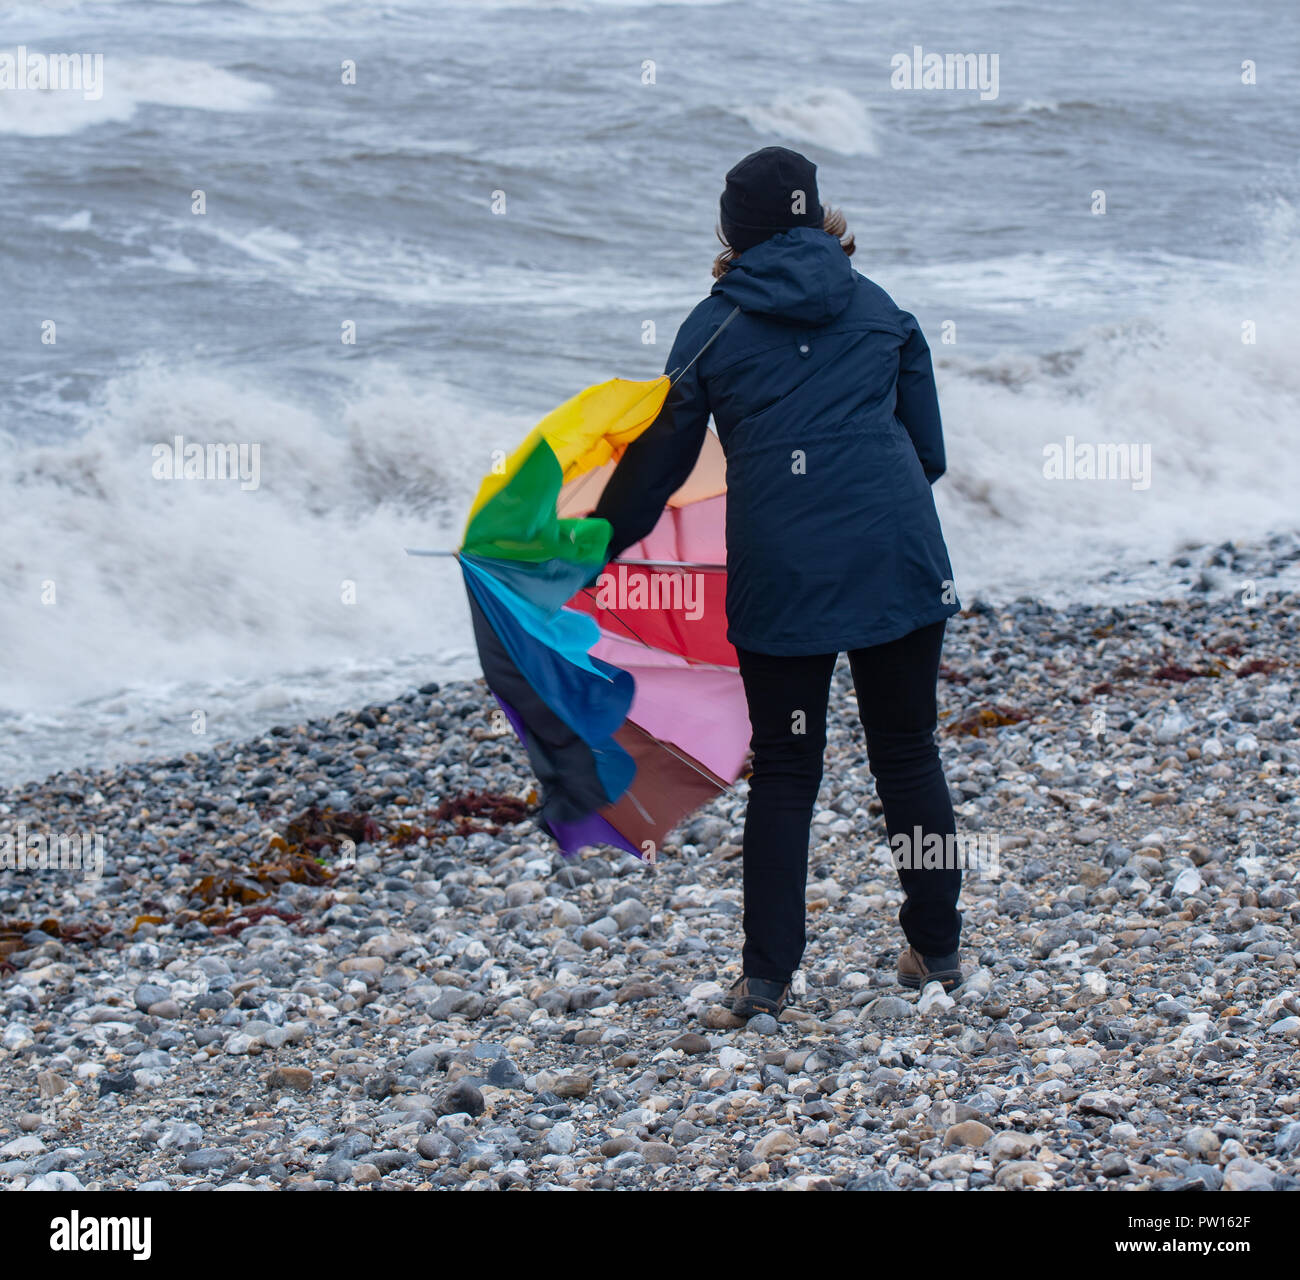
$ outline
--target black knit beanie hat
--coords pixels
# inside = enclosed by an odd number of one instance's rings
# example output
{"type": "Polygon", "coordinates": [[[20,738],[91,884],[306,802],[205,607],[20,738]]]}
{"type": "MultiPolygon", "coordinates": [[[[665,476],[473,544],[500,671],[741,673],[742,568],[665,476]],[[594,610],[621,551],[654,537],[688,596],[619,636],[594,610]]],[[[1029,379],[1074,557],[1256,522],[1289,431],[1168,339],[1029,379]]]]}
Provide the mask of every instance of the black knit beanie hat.
{"type": "Polygon", "coordinates": [[[725,189],[720,201],[721,228],[728,243],[738,254],[782,231],[798,226],[821,226],[824,218],[816,184],[816,166],[803,155],[783,147],[769,146],[746,156],[727,173],[725,189]]]}

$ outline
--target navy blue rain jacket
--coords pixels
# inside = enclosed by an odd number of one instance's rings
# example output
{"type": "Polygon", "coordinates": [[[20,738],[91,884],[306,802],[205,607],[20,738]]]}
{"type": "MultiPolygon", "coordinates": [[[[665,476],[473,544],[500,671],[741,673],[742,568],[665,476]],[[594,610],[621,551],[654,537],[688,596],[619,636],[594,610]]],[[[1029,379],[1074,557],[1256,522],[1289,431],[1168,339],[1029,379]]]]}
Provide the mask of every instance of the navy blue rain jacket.
{"type": "Polygon", "coordinates": [[[916,321],[875,284],[854,270],[835,236],[806,226],[781,233],[744,252],[679,328],[665,372],[686,367],[737,305],[742,309],[672,388],[655,423],[627,449],[593,513],[612,523],[611,559],[651,531],[667,500],[691,473],[712,414],[727,461],[728,639],[736,646],[773,656],[829,653],[884,643],[960,611],[930,486],[945,470],[945,449],[929,348],[916,321]]]}

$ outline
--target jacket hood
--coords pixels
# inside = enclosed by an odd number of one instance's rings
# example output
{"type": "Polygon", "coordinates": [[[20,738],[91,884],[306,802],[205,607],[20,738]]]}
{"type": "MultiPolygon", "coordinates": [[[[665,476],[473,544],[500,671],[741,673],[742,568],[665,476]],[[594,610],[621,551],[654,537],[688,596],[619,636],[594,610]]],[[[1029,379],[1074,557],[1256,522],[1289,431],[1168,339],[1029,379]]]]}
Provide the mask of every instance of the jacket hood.
{"type": "Polygon", "coordinates": [[[710,294],[720,294],[746,312],[764,314],[800,325],[819,326],[830,322],[849,304],[854,292],[854,271],[837,238],[819,228],[797,227],[772,236],[737,257],[729,271],[714,284],[710,294]]]}

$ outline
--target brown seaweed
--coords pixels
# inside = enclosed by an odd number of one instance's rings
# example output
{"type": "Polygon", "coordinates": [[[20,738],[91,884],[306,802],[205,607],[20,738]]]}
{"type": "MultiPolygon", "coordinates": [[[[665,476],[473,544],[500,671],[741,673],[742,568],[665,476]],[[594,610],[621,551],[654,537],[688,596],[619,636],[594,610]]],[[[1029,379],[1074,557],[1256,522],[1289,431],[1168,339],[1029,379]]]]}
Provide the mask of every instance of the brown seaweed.
{"type": "Polygon", "coordinates": [[[468,835],[478,833],[498,835],[503,826],[525,821],[534,810],[537,794],[534,790],[525,799],[500,793],[473,791],[445,799],[428,816],[428,826],[401,823],[388,838],[388,844],[401,848],[422,838],[432,841],[444,840],[450,835],[468,835]],[[483,823],[474,822],[475,818],[486,819],[483,823]]]}
{"type": "Polygon", "coordinates": [[[1272,672],[1284,668],[1287,664],[1277,659],[1265,658],[1256,658],[1245,663],[1236,669],[1234,673],[1238,677],[1272,672]]]}
{"type": "Polygon", "coordinates": [[[1029,719],[1029,713],[1019,709],[1006,706],[1002,704],[986,704],[973,709],[960,719],[945,726],[944,732],[951,734],[967,734],[978,736],[985,730],[1023,722],[1029,719]]]}

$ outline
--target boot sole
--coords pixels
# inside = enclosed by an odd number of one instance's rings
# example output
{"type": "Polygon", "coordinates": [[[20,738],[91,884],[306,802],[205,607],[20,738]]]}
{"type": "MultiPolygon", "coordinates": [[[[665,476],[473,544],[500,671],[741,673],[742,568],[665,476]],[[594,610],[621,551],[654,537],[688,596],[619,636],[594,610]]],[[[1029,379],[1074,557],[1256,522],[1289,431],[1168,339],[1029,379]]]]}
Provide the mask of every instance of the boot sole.
{"type": "Polygon", "coordinates": [[[731,1005],[730,1012],[735,1016],[747,1020],[762,1013],[778,1019],[784,1006],[778,1006],[770,1002],[742,998],[731,1005]]]}
{"type": "Polygon", "coordinates": [[[938,971],[924,975],[898,974],[898,980],[902,986],[909,989],[920,989],[932,982],[939,982],[945,991],[950,991],[961,983],[963,976],[960,971],[938,971]]]}

